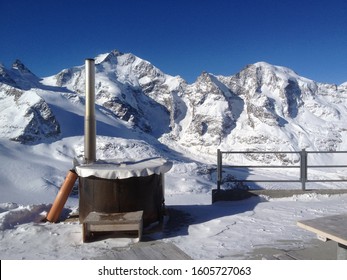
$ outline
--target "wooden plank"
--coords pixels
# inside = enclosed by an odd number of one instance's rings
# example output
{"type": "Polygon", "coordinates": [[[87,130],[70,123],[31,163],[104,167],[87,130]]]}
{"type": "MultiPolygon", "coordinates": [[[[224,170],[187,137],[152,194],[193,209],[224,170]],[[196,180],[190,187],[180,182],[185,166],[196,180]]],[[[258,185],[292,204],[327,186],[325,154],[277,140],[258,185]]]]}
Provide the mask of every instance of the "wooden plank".
{"type": "Polygon", "coordinates": [[[137,212],[113,213],[108,213],[92,212],[87,215],[83,222],[82,226],[83,242],[88,241],[93,232],[105,232],[128,231],[137,231],[138,233],[139,240],[141,240],[142,234],[142,223],[143,211],[135,211],[137,212]]]}
{"type": "Polygon", "coordinates": [[[290,259],[295,260],[303,260],[303,258],[299,255],[301,254],[299,254],[295,251],[288,251],[290,252],[286,252],[286,254],[290,259]]]}
{"type": "Polygon", "coordinates": [[[175,245],[171,243],[169,243],[158,241],[153,241],[151,242],[137,243],[126,249],[121,249],[119,250],[115,249],[106,251],[104,256],[99,256],[98,259],[102,259],[127,260],[189,260],[193,259],[175,245]]]}
{"type": "Polygon", "coordinates": [[[108,213],[92,212],[88,214],[88,215],[83,222],[84,223],[101,224],[110,224],[114,223],[123,224],[137,222],[142,221],[143,211],[135,211],[135,212],[113,213],[108,213]]]}
{"type": "Polygon", "coordinates": [[[295,260],[295,258],[287,254],[278,254],[274,255],[274,259],[275,258],[278,260],[295,260]]]}
{"type": "Polygon", "coordinates": [[[140,227],[139,223],[133,224],[88,224],[87,222],[87,229],[90,231],[94,232],[113,231],[138,231],[140,227]]]}
{"type": "Polygon", "coordinates": [[[336,215],[307,220],[297,222],[297,225],[300,227],[315,233],[319,236],[319,239],[324,240],[332,240],[339,243],[347,246],[347,213],[342,215],[336,215]]]}
{"type": "Polygon", "coordinates": [[[172,243],[163,243],[161,244],[157,244],[156,247],[158,251],[159,249],[161,253],[165,259],[191,259],[190,256],[189,256],[172,243]]]}

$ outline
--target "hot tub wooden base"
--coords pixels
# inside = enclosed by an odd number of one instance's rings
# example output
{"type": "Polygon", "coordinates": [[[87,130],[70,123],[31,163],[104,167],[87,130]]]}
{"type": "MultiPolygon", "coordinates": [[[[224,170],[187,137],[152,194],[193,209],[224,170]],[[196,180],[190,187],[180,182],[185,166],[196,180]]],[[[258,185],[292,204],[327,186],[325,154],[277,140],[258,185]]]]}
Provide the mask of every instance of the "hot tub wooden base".
{"type": "Polygon", "coordinates": [[[123,179],[106,179],[94,177],[79,178],[79,219],[82,224],[90,212],[105,213],[122,213],[139,211],[143,210],[143,225],[146,227],[153,223],[162,221],[164,210],[164,191],[163,174],[153,174],[148,176],[134,177],[123,179]]]}
{"type": "Polygon", "coordinates": [[[140,242],[142,235],[142,231],[143,211],[135,211],[137,212],[114,213],[110,213],[90,212],[84,220],[82,224],[82,228],[83,242],[91,241],[93,234],[97,232],[102,232],[137,231],[139,240],[140,242]]]}

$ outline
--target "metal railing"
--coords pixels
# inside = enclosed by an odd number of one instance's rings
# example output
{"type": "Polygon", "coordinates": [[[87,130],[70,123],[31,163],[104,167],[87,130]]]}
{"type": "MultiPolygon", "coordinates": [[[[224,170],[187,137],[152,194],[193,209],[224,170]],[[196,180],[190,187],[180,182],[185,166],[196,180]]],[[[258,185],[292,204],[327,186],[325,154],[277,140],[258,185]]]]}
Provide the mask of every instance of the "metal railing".
{"type": "Polygon", "coordinates": [[[220,190],[223,180],[222,176],[223,174],[223,165],[222,154],[274,154],[272,155],[280,154],[298,154],[300,158],[299,165],[224,165],[224,167],[241,168],[296,168],[300,170],[300,176],[296,181],[295,179],[291,180],[270,179],[268,180],[256,180],[238,179],[228,180],[228,182],[282,182],[301,183],[301,188],[303,191],[306,190],[306,183],[311,182],[347,182],[347,178],[345,179],[308,179],[308,168],[347,168],[347,165],[308,165],[308,154],[336,154],[338,153],[343,154],[347,154],[347,151],[307,151],[304,149],[300,151],[221,151],[219,148],[217,151],[217,190],[220,190]]]}

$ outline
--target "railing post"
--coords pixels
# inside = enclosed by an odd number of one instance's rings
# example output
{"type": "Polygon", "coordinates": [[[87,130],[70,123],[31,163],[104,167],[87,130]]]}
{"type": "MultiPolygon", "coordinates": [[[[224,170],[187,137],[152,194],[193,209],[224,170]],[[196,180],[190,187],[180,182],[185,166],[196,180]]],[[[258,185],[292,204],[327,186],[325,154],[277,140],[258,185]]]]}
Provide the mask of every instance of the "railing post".
{"type": "Polygon", "coordinates": [[[307,153],[305,149],[301,149],[303,150],[300,152],[301,161],[300,159],[300,177],[302,185],[302,190],[304,191],[306,190],[306,186],[305,186],[307,179],[307,153]]]}
{"type": "Polygon", "coordinates": [[[221,191],[220,190],[222,179],[222,153],[219,148],[218,150],[217,148],[217,191],[221,191]]]}

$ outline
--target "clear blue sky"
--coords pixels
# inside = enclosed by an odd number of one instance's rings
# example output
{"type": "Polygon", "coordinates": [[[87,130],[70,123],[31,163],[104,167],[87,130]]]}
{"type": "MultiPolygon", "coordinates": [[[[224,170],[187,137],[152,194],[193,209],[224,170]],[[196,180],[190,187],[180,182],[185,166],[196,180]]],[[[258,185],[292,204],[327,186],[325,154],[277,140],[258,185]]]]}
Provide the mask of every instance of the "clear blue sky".
{"type": "Polygon", "coordinates": [[[229,75],[235,74],[248,64],[262,61],[291,68],[299,74],[316,81],[340,84],[347,81],[347,0],[319,0],[315,1],[299,0],[122,0],[0,0],[0,61],[9,67],[17,57],[37,75],[42,77],[56,74],[62,69],[84,64],[84,59],[116,49],[123,52],[130,52],[149,61],[166,73],[172,75],[180,75],[189,82],[193,82],[203,70],[214,74],[229,75]]]}

